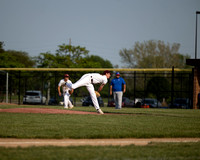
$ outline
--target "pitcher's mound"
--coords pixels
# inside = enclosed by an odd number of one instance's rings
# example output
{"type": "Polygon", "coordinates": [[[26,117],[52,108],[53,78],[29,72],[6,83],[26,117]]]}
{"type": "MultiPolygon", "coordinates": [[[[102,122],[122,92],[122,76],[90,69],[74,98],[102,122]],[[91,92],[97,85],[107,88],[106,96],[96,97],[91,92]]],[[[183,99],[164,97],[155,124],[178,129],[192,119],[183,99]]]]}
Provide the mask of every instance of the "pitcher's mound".
{"type": "Polygon", "coordinates": [[[50,114],[91,114],[95,115],[99,113],[93,112],[78,111],[70,110],[58,109],[42,108],[11,108],[9,109],[0,109],[0,112],[18,113],[35,113],[50,114]]]}

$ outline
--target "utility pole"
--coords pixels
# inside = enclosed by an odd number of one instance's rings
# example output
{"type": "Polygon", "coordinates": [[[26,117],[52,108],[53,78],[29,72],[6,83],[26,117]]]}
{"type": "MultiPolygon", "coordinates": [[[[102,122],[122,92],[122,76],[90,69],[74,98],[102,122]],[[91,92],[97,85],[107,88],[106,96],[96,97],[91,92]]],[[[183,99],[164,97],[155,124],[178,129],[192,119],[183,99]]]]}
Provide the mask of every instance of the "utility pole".
{"type": "Polygon", "coordinates": [[[198,14],[200,14],[200,11],[196,11],[196,24],[195,37],[195,59],[197,59],[197,32],[198,18],[198,14]]]}
{"type": "Polygon", "coordinates": [[[71,55],[71,49],[72,51],[71,42],[71,38],[69,38],[69,47],[70,45],[69,50],[69,55],[71,55]]]}
{"type": "MultiPolygon", "coordinates": [[[[71,53],[71,38],[69,38],[69,56],[71,53]]],[[[65,57],[67,54],[67,52],[65,52],[65,57]]]]}
{"type": "Polygon", "coordinates": [[[71,46],[71,38],[69,38],[69,46],[71,46]]]}

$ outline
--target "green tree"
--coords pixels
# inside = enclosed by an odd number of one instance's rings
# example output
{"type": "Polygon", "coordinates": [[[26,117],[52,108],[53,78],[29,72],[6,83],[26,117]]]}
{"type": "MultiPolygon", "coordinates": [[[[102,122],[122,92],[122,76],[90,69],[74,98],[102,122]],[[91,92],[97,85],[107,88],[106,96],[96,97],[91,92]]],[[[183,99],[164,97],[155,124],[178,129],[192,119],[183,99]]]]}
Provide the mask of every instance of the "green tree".
{"type": "Polygon", "coordinates": [[[104,59],[98,56],[91,55],[88,55],[89,51],[84,47],[67,45],[63,44],[58,46],[59,48],[56,52],[55,54],[49,53],[50,52],[42,53],[37,57],[35,59],[38,67],[41,67],[46,68],[44,67],[53,68],[113,68],[113,67],[110,61],[104,59]]]}
{"type": "Polygon", "coordinates": [[[46,68],[44,67],[53,68],[75,68],[79,67],[79,64],[82,64],[83,58],[88,55],[88,53],[89,51],[84,48],[84,47],[67,45],[63,44],[64,45],[59,45],[59,49],[57,50],[55,54],[49,53],[50,52],[42,53],[37,57],[35,58],[38,67],[41,67],[46,68]]]}
{"type": "Polygon", "coordinates": [[[136,42],[133,49],[124,49],[120,50],[119,54],[122,60],[122,62],[126,64],[125,68],[126,67],[135,68],[171,68],[172,66],[180,68],[185,68],[187,67],[185,62],[187,58],[191,58],[190,57],[189,55],[183,55],[179,53],[180,44],[174,42],[171,46],[169,43],[166,44],[162,41],[149,40],[142,43],[138,42],[136,42]]]}
{"type": "Polygon", "coordinates": [[[0,41],[0,53],[4,52],[5,50],[3,48],[4,44],[5,43],[0,41]]]}
{"type": "Polygon", "coordinates": [[[8,50],[9,51],[0,52],[0,67],[3,68],[29,68],[34,66],[35,64],[34,59],[33,61],[31,57],[29,57],[28,53],[20,51],[8,50]]]}
{"type": "Polygon", "coordinates": [[[90,55],[92,56],[88,56],[84,59],[85,63],[83,63],[83,67],[86,68],[113,68],[113,66],[109,60],[105,60],[99,56],[95,55],[90,55]]]}

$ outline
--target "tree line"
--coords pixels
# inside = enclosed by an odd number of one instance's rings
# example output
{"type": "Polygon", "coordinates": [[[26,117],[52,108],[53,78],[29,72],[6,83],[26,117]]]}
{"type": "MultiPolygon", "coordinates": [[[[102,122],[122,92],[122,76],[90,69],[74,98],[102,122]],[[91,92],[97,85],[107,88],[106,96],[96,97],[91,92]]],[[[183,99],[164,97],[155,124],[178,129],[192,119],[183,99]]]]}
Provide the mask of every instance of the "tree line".
{"type": "MultiPolygon", "coordinates": [[[[65,44],[59,45],[57,50],[53,53],[48,52],[42,53],[35,57],[30,57],[27,52],[11,50],[4,50],[4,42],[0,42],[0,68],[28,68],[32,67],[45,68],[113,68],[113,64],[108,60],[106,60],[99,56],[95,55],[89,55],[89,51],[85,47],[75,46],[65,44]]],[[[148,41],[140,42],[136,42],[132,48],[128,49],[124,48],[119,51],[119,55],[123,64],[124,64],[123,68],[170,68],[173,66],[177,68],[188,68],[185,62],[185,60],[191,57],[187,54],[183,54],[179,53],[180,45],[179,43],[168,44],[170,43],[165,44],[163,41],[150,40],[148,41]]]]}
{"type": "Polygon", "coordinates": [[[170,43],[165,44],[164,41],[148,40],[150,41],[145,41],[141,43],[137,41],[133,47],[134,48],[129,49],[123,48],[125,49],[120,50],[119,54],[122,60],[122,62],[126,65],[123,67],[134,68],[170,68],[174,66],[174,67],[179,68],[186,68],[190,67],[186,65],[186,59],[189,59],[190,57],[188,54],[184,55],[179,52],[180,47],[179,43],[168,44],[170,43]]]}
{"type": "Polygon", "coordinates": [[[45,52],[47,53],[40,53],[39,56],[34,57],[30,57],[28,53],[22,51],[8,50],[4,50],[3,45],[4,47],[4,42],[0,42],[0,67],[3,68],[28,68],[32,67],[45,68],[113,68],[113,66],[109,60],[105,60],[99,56],[95,55],[89,55],[89,51],[84,47],[77,46],[73,46],[64,44],[58,46],[58,50],[55,51],[55,53],[45,52]]]}

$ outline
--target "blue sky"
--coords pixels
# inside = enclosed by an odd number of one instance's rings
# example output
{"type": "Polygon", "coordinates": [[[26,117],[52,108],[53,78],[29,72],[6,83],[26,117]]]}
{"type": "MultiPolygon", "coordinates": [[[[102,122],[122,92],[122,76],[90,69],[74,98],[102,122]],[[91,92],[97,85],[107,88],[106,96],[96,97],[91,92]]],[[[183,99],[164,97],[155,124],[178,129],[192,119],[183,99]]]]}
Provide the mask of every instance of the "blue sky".
{"type": "MultiPolygon", "coordinates": [[[[0,0],[0,41],[4,41],[5,45],[5,49],[19,50],[28,52],[30,56],[38,56],[40,53],[49,51],[53,54],[58,47],[58,45],[69,43],[69,39],[71,38],[72,45],[85,47],[90,51],[89,54],[98,55],[105,59],[110,60],[112,64],[122,66],[119,54],[120,49],[126,48],[128,49],[132,48],[137,41],[142,42],[150,40],[161,40],[167,43],[181,43],[180,53],[190,55],[194,58],[195,27],[196,11],[200,11],[200,0],[0,0]]],[[[200,43],[200,14],[198,17],[198,44],[200,43]]],[[[200,57],[200,45],[198,45],[198,59],[200,57]]]]}

